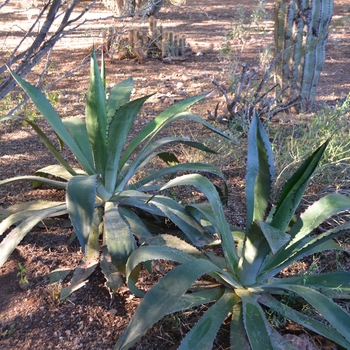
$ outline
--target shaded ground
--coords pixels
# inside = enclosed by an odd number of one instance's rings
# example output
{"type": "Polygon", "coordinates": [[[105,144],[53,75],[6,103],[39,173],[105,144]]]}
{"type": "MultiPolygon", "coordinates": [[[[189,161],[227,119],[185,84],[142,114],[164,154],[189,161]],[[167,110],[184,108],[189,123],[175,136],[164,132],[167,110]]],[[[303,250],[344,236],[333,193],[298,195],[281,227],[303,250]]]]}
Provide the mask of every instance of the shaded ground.
{"type": "MultiPolygon", "coordinates": [[[[66,219],[43,223],[28,234],[6,264],[0,268],[0,349],[111,349],[129,321],[139,301],[125,288],[111,298],[104,284],[102,274],[96,271],[86,286],[75,293],[65,302],[57,302],[59,290],[49,285],[47,274],[55,268],[76,267],[82,256],[78,243],[66,244],[72,230],[66,219]],[[24,291],[17,276],[19,262],[26,268],[30,287],[24,291]]],[[[109,86],[130,76],[134,77],[136,87],[135,96],[155,93],[144,108],[135,131],[165,108],[180,99],[214,89],[211,81],[213,77],[225,83],[227,79],[227,65],[219,54],[223,38],[229,28],[236,6],[229,1],[219,0],[209,6],[205,0],[188,0],[185,7],[165,7],[159,16],[163,27],[185,35],[194,52],[188,61],[167,64],[159,60],[148,60],[141,64],[133,60],[107,61],[107,77],[109,86]]],[[[86,26],[79,32],[59,43],[50,57],[52,64],[45,79],[48,84],[85,61],[86,66],[74,75],[55,84],[49,92],[60,98],[56,106],[63,117],[84,114],[84,102],[89,72],[89,54],[92,43],[101,41],[100,33],[106,22],[86,26]]],[[[52,160],[29,127],[15,123],[7,126],[2,125],[0,131],[0,179],[18,175],[31,174],[40,167],[50,164],[52,160]]],[[[324,101],[332,104],[350,91],[350,78],[348,70],[350,62],[349,26],[335,27],[329,39],[326,65],[320,82],[318,104],[324,101]]],[[[198,319],[198,314],[207,308],[203,307],[196,312],[181,313],[164,319],[142,339],[135,349],[176,349],[182,337],[198,319]]],[[[239,226],[244,225],[244,211],[240,204],[244,190],[244,164],[233,167],[226,161],[221,162],[230,185],[230,197],[226,212],[231,222],[239,226]]],[[[32,199],[50,199],[65,200],[63,191],[48,189],[32,190],[29,184],[22,183],[0,188],[0,205],[4,206],[32,199]]],[[[206,100],[192,109],[206,119],[208,110],[213,111],[216,103],[220,102],[219,115],[226,113],[222,98],[216,91],[206,100]]],[[[252,37],[248,41],[242,54],[242,60],[254,63],[255,54],[265,43],[252,37]]],[[[146,289],[169,267],[163,263],[156,266],[154,275],[144,275],[140,281],[146,289]]],[[[214,347],[218,349],[228,348],[228,329],[223,325],[214,347]]],[[[337,0],[334,19],[340,19],[350,12],[345,0],[337,0]]],[[[305,346],[322,348],[333,346],[317,338],[307,338],[305,346]]],[[[202,131],[186,126],[168,131],[172,133],[201,135],[202,131]]],[[[20,27],[26,19],[26,13],[18,12],[15,25],[20,27]]],[[[305,261],[304,265],[292,266],[291,272],[307,269],[309,262],[305,261]]],[[[27,78],[34,82],[45,62],[27,78]]],[[[271,19],[266,21],[266,26],[271,29],[266,40],[273,36],[271,19]]],[[[3,113],[8,109],[10,102],[2,102],[0,109],[3,113]]],[[[243,4],[249,9],[254,2],[250,0],[243,0],[243,4]]],[[[288,330],[298,335],[305,332],[298,329],[288,330]]],[[[346,258],[341,264],[348,267],[350,263],[346,258]]],[[[12,95],[15,99],[20,91],[17,90],[12,95]]],[[[272,11],[271,0],[268,8],[272,11]]]]}

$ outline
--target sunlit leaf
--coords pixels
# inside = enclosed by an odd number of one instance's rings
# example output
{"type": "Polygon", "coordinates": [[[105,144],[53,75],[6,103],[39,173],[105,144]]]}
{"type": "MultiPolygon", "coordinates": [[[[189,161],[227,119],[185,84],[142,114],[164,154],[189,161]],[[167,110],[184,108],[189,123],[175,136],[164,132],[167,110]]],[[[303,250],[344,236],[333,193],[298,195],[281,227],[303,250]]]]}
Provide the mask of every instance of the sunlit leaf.
{"type": "MultiPolygon", "coordinates": [[[[5,238],[1,241],[0,246],[0,267],[4,264],[10,255],[25,236],[34,226],[46,217],[51,215],[55,213],[65,211],[66,205],[64,204],[53,204],[52,206],[45,209],[30,211],[28,216],[24,217],[24,221],[23,221],[8,233],[5,238]]],[[[6,229],[8,224],[7,222],[12,220],[11,215],[5,220],[5,224],[1,223],[6,229]]],[[[16,216],[15,220],[17,221],[18,217],[22,213],[15,213],[14,216],[16,216]]]]}
{"type": "Polygon", "coordinates": [[[76,176],[69,180],[67,187],[67,192],[66,196],[67,200],[67,207],[70,218],[80,244],[84,253],[86,250],[86,246],[90,233],[93,220],[94,211],[96,196],[96,188],[98,175],[94,175],[92,176],[76,176]]]}
{"type": "Polygon", "coordinates": [[[107,159],[106,141],[107,127],[106,99],[104,86],[98,67],[96,56],[93,50],[91,59],[92,61],[90,72],[90,81],[87,95],[86,106],[86,126],[94,160],[95,168],[95,173],[100,174],[104,179],[107,159]]]}
{"type": "Polygon", "coordinates": [[[235,294],[226,290],[224,294],[214,305],[209,308],[198,322],[190,331],[182,341],[179,350],[196,349],[205,349],[209,350],[212,349],[213,343],[220,326],[227,317],[232,308],[236,303],[240,302],[240,298],[235,294]]]}

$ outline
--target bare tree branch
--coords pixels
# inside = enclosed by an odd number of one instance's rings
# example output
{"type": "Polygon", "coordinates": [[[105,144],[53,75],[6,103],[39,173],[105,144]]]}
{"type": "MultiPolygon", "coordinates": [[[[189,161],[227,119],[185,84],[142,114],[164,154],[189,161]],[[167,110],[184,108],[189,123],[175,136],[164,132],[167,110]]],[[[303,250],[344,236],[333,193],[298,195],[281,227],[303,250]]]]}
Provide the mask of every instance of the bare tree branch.
{"type": "Polygon", "coordinates": [[[0,5],[0,9],[8,4],[10,0],[6,0],[3,4],[0,5]]]}
{"type": "MultiPolygon", "coordinates": [[[[54,85],[62,80],[71,76],[79,71],[84,68],[90,65],[90,56],[86,56],[81,62],[78,66],[75,67],[68,71],[63,75],[49,84],[41,88],[42,92],[49,89],[54,85]]],[[[51,53],[51,49],[48,54],[47,61],[44,69],[40,76],[38,81],[36,85],[38,87],[43,79],[44,76],[49,66],[50,61],[49,58],[51,53]]],[[[28,96],[26,99],[25,99],[11,110],[7,113],[7,115],[11,115],[13,114],[25,104],[31,100],[28,96]]]]}
{"type": "MultiPolygon", "coordinates": [[[[49,31],[54,21],[63,14],[57,14],[62,6],[62,0],[54,0],[47,3],[39,14],[38,18],[41,18],[49,5],[49,9],[45,21],[32,45],[22,53],[16,55],[12,55],[3,66],[0,67],[0,74],[5,72],[7,66],[11,66],[18,62],[20,62],[16,68],[12,70],[20,76],[23,77],[27,74],[56,43],[61,38],[79,27],[81,23],[73,28],[67,28],[84,16],[95,4],[96,0],[93,1],[81,11],[81,13],[73,19],[69,20],[75,7],[77,6],[78,0],[73,0],[65,10],[63,11],[64,15],[59,28],[48,38],[46,38],[49,31]]],[[[0,85],[0,100],[4,98],[14,87],[15,83],[12,77],[9,74],[0,85]]],[[[31,35],[39,19],[37,19],[25,36],[26,38],[31,35]]],[[[17,53],[19,46],[15,48],[17,53]]]]}

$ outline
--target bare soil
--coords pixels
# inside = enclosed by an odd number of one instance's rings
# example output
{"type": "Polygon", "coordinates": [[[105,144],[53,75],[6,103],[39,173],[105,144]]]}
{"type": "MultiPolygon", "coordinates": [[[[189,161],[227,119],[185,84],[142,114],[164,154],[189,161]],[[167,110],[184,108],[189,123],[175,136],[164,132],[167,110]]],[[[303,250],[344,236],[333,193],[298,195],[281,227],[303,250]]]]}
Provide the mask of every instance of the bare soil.
{"type": "MultiPolygon", "coordinates": [[[[87,284],[64,302],[58,302],[59,289],[49,284],[48,273],[56,268],[75,268],[83,257],[78,242],[67,243],[72,230],[68,219],[56,219],[39,225],[29,233],[0,270],[0,349],[111,349],[127,325],[140,300],[132,295],[125,287],[111,297],[104,285],[104,278],[98,270],[94,273],[87,284]],[[29,285],[24,288],[17,275],[19,271],[18,262],[26,268],[29,285]]],[[[155,93],[145,105],[134,132],[160,112],[178,100],[204,92],[214,91],[208,98],[191,109],[204,118],[208,117],[207,110],[214,111],[215,104],[219,102],[219,114],[224,116],[226,112],[222,97],[210,82],[213,78],[225,84],[228,77],[228,64],[220,53],[223,38],[228,32],[237,7],[234,1],[218,0],[210,5],[206,0],[187,0],[186,4],[180,7],[166,6],[160,11],[159,22],[168,30],[185,35],[193,51],[193,55],[183,62],[175,61],[169,64],[159,60],[149,59],[141,63],[134,60],[113,61],[107,60],[107,82],[109,87],[131,75],[135,81],[135,97],[155,93]]],[[[84,106],[89,74],[89,57],[93,43],[100,43],[103,27],[117,23],[112,21],[88,22],[78,31],[60,41],[50,56],[50,68],[45,77],[45,84],[54,81],[80,65],[84,68],[51,86],[49,92],[59,97],[56,107],[63,117],[84,115],[84,106]]],[[[29,127],[18,123],[2,124],[0,131],[0,178],[31,174],[39,168],[52,163],[52,158],[29,127]]],[[[319,86],[316,107],[324,102],[331,105],[350,92],[350,46],[348,25],[334,28],[329,38],[326,63],[319,86]]],[[[134,348],[139,349],[176,349],[184,335],[199,318],[199,314],[207,310],[205,306],[196,310],[167,317],[150,330],[134,348]]],[[[226,209],[229,220],[237,226],[244,226],[244,162],[240,164],[225,164],[224,169],[230,188],[230,198],[226,209]]],[[[64,191],[46,188],[33,190],[27,182],[0,188],[0,208],[33,199],[64,200],[64,191]]],[[[0,39],[3,43],[2,56],[20,38],[22,29],[29,23],[26,12],[18,8],[12,8],[14,18],[8,13],[0,13],[0,39]]],[[[241,54],[241,61],[256,64],[255,56],[273,35],[273,1],[268,1],[268,8],[271,15],[266,21],[269,36],[263,41],[251,36],[241,54]]],[[[283,331],[299,338],[298,349],[328,349],[336,346],[303,330],[290,327],[283,331]]],[[[155,272],[151,275],[143,274],[140,284],[147,289],[170,267],[164,261],[155,265],[155,272]]],[[[229,349],[229,333],[225,323],[217,336],[214,349],[229,349]]],[[[349,6],[346,0],[335,0],[334,23],[349,14],[349,6]]],[[[100,18],[110,13],[100,5],[89,14],[89,18],[100,18]]],[[[42,62],[27,78],[31,81],[36,82],[46,62],[42,62]]],[[[201,134],[203,130],[180,128],[176,127],[170,133],[182,133],[201,134]]],[[[288,272],[293,273],[306,269],[310,262],[306,261],[290,268],[288,272]]],[[[1,101],[0,112],[5,115],[11,107],[11,101],[1,101]]],[[[254,0],[241,0],[247,11],[251,11],[254,0]]],[[[343,257],[342,266],[350,266],[349,257],[343,257]]],[[[15,100],[20,92],[16,88],[11,95],[15,100]]],[[[42,123],[40,117],[36,116],[38,122],[42,123]]],[[[65,155],[73,161],[70,154],[65,155]]]]}

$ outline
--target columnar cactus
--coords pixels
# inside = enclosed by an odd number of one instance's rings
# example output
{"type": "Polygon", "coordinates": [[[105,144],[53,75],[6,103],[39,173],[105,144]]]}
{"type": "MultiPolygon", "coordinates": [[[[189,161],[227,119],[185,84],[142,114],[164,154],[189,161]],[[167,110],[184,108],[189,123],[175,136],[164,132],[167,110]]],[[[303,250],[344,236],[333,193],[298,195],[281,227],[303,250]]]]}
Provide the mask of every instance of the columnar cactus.
{"type": "Polygon", "coordinates": [[[275,66],[277,80],[283,88],[291,86],[289,97],[290,101],[298,99],[302,106],[308,108],[312,106],[314,102],[319,78],[325,62],[325,49],[328,37],[328,30],[333,12],[334,0],[277,0],[275,8],[275,55],[281,55],[275,66]]]}

